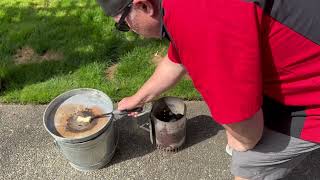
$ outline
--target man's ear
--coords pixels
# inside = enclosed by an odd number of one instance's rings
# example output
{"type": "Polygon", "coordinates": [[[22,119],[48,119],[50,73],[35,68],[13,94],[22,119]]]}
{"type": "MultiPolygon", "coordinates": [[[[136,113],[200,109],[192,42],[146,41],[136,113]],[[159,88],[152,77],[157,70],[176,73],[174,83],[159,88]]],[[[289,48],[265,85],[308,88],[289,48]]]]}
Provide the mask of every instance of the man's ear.
{"type": "Polygon", "coordinates": [[[149,1],[151,0],[134,0],[133,3],[133,5],[136,10],[140,10],[147,14],[151,16],[154,16],[155,12],[155,8],[151,2],[149,1]]]}

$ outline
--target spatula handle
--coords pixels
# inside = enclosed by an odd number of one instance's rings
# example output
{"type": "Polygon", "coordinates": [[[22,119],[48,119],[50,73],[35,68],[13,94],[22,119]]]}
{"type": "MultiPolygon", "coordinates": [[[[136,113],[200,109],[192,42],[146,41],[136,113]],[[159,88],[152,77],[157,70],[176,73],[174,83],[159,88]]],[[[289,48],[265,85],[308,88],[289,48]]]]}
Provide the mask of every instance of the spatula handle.
{"type": "Polygon", "coordinates": [[[129,110],[123,110],[121,111],[117,110],[113,111],[113,114],[118,115],[127,115],[133,112],[138,112],[139,113],[143,111],[143,107],[139,107],[129,110]]]}

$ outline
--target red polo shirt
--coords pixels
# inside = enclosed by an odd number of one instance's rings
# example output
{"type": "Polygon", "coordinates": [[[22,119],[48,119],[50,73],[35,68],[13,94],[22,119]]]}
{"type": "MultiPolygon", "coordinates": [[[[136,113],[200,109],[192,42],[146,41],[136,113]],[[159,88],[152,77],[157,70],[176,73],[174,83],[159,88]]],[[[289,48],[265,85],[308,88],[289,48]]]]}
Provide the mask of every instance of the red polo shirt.
{"type": "MultiPolygon", "coordinates": [[[[296,1],[292,4],[276,3],[269,5],[260,1],[224,0],[203,0],[199,1],[189,0],[163,0],[164,16],[164,23],[171,37],[171,41],[168,52],[169,58],[174,62],[183,64],[193,81],[194,85],[209,106],[213,119],[222,124],[241,122],[251,117],[261,108],[263,101],[263,96],[267,96],[287,106],[303,106],[308,115],[303,123],[302,131],[300,135],[302,139],[320,142],[320,30],[320,15],[309,9],[315,4],[302,5],[296,1]],[[307,15],[302,14],[305,10],[307,15]]],[[[320,8],[320,1],[313,1],[320,8]]]]}

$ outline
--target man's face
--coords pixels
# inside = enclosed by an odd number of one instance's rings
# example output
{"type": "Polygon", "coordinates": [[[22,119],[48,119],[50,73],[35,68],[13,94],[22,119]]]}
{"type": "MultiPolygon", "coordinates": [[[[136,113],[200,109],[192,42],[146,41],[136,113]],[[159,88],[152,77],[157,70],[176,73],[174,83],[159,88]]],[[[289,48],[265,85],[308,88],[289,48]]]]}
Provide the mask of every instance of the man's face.
{"type": "MultiPolygon", "coordinates": [[[[154,4],[149,1],[151,0],[134,0],[130,10],[127,15],[124,20],[128,25],[132,31],[147,38],[160,38],[160,17],[159,8],[157,8],[154,4]]],[[[122,13],[114,17],[115,22],[119,22],[119,21],[123,15],[127,14],[123,11],[122,13]]]]}

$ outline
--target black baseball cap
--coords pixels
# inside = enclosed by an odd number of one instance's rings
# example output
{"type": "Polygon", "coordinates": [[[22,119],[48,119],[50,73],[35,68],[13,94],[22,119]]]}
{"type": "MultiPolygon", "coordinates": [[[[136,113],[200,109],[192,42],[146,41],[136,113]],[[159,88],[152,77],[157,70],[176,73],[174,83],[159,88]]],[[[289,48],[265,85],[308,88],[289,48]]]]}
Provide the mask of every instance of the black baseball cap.
{"type": "Polygon", "coordinates": [[[107,16],[112,16],[112,17],[117,15],[121,13],[124,8],[130,3],[134,0],[97,0],[97,1],[100,5],[107,16]]]}

